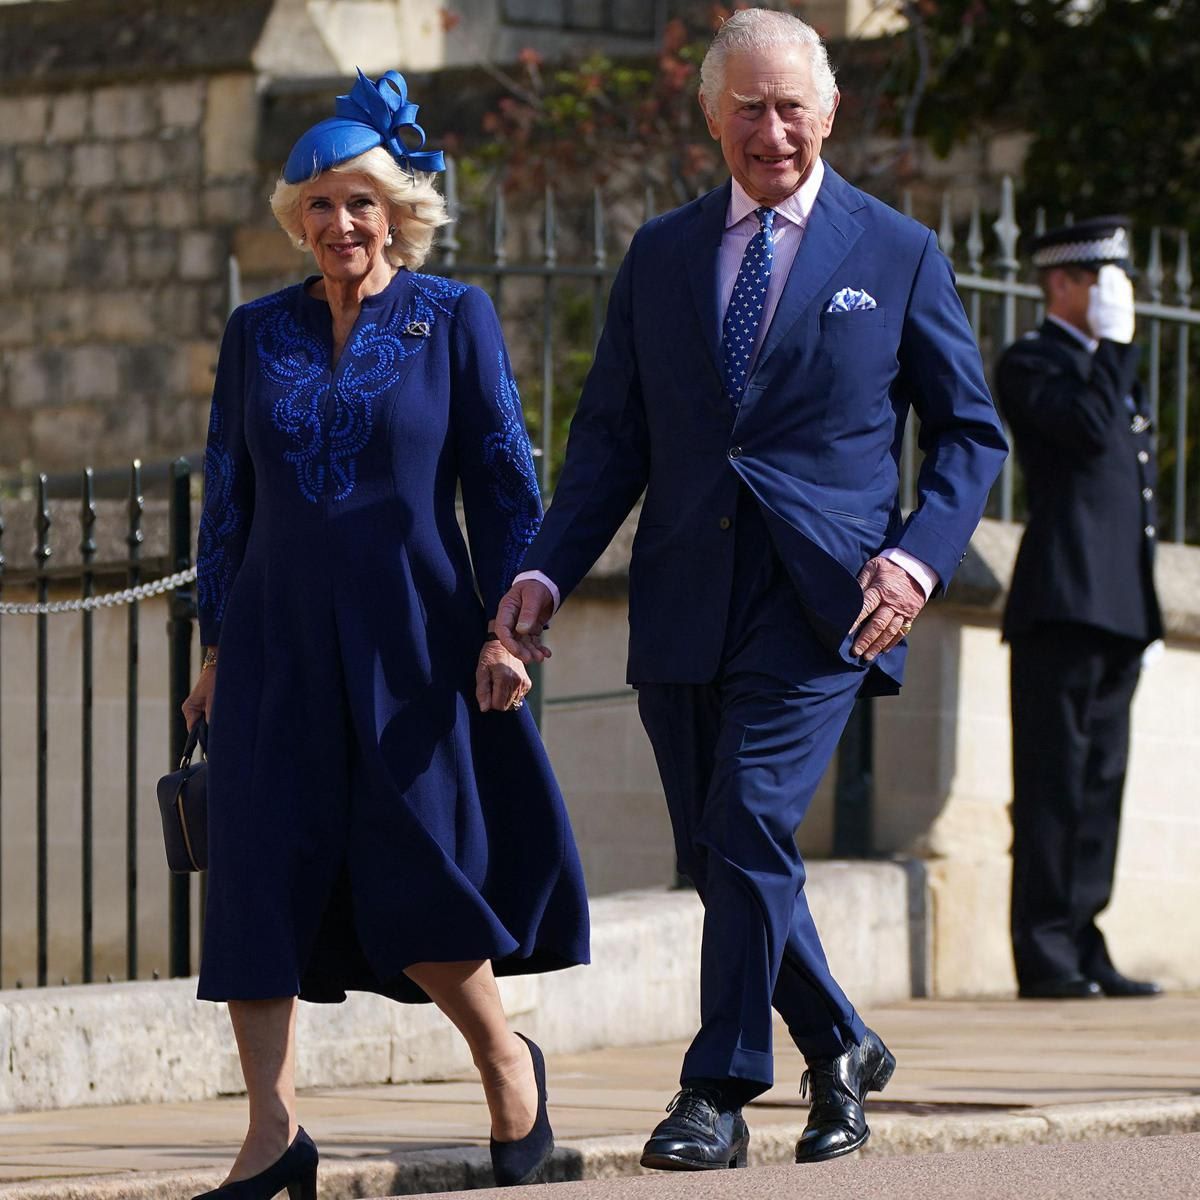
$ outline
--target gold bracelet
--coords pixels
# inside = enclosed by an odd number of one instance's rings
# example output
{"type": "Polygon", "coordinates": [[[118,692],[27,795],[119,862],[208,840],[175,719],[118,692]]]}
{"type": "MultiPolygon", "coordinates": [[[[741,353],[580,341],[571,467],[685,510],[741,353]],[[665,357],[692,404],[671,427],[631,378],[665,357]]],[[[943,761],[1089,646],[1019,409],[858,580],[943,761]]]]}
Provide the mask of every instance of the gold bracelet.
{"type": "Polygon", "coordinates": [[[201,671],[216,666],[217,662],[217,652],[215,648],[206,648],[201,665],[201,671]]]}

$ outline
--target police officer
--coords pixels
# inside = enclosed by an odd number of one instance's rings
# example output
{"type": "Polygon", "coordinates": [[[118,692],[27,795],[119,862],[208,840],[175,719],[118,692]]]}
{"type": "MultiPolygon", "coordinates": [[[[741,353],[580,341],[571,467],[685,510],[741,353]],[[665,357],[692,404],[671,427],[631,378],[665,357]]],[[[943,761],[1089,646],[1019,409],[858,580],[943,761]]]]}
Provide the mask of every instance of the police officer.
{"type": "Polygon", "coordinates": [[[1013,863],[1011,931],[1020,996],[1057,999],[1158,994],[1158,984],[1127,978],[1114,967],[1095,919],[1111,898],[1129,740],[1130,708],[1145,647],[1163,634],[1153,577],[1155,538],[1155,462],[1151,423],[1136,376],[1139,352],[1135,345],[1128,219],[1104,216],[1048,232],[1034,241],[1033,260],[1045,298],[1046,321],[1005,351],[997,366],[997,389],[1027,486],[1029,512],[1004,616],[1003,637],[1010,643],[1013,744],[1013,863]]]}

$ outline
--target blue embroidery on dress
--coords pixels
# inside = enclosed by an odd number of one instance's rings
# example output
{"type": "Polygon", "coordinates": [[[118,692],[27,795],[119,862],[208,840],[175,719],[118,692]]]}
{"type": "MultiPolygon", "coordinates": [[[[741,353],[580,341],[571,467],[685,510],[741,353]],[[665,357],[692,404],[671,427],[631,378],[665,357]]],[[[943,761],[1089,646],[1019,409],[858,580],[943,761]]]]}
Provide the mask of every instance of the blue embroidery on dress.
{"type": "Polygon", "coordinates": [[[320,341],[302,328],[289,310],[287,302],[291,297],[286,292],[278,294],[273,305],[263,305],[254,324],[254,342],[260,367],[264,376],[279,389],[271,414],[274,426],[292,439],[295,447],[285,453],[285,459],[294,466],[300,492],[311,502],[317,502],[325,491],[324,434],[322,427],[323,401],[328,391],[327,375],[329,364],[327,351],[320,341]]]}
{"type": "Polygon", "coordinates": [[[422,274],[413,274],[411,278],[414,285],[423,291],[431,303],[447,316],[453,316],[453,307],[447,305],[442,301],[458,299],[467,290],[469,285],[441,276],[422,274]]]}
{"type": "Polygon", "coordinates": [[[199,607],[217,624],[221,622],[238,564],[233,549],[243,523],[242,513],[232,498],[235,480],[235,469],[232,457],[223,444],[223,415],[215,399],[210,420],[208,445],[205,456],[204,476],[205,498],[200,520],[197,561],[197,587],[199,607]]]}
{"type": "Polygon", "coordinates": [[[498,353],[499,380],[495,398],[501,417],[501,427],[484,438],[483,463],[493,467],[491,494],[499,509],[510,517],[504,548],[502,586],[509,586],[528,547],[533,541],[540,527],[543,512],[530,443],[524,422],[521,402],[517,386],[508,371],[503,352],[498,353]]]}
{"type": "Polygon", "coordinates": [[[421,351],[429,339],[402,333],[416,322],[426,322],[431,332],[438,315],[453,312],[443,301],[460,296],[467,286],[433,276],[413,275],[414,288],[409,303],[382,326],[372,321],[361,326],[343,352],[344,360],[333,388],[331,414],[326,416],[330,394],[330,365],[326,347],[296,321],[290,310],[289,293],[279,293],[257,318],[253,336],[262,373],[280,390],[271,412],[274,425],[295,443],[284,457],[294,466],[301,495],[314,504],[329,492],[335,501],[346,500],[356,485],[357,457],[370,441],[375,422],[375,398],[395,383],[401,363],[421,351]]]}

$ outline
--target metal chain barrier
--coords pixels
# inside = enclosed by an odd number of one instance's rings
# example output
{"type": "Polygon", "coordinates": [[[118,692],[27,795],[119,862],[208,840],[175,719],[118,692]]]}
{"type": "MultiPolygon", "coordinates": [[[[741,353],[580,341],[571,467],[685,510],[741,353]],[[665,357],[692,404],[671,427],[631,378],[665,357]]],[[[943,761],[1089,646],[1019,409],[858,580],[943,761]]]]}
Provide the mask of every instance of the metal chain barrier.
{"type": "Polygon", "coordinates": [[[196,581],[198,568],[192,567],[184,571],[173,574],[152,582],[97,596],[70,600],[39,603],[18,603],[0,602],[0,615],[48,615],[89,611],[99,608],[109,608],[132,603],[160,595],[196,581]]]}

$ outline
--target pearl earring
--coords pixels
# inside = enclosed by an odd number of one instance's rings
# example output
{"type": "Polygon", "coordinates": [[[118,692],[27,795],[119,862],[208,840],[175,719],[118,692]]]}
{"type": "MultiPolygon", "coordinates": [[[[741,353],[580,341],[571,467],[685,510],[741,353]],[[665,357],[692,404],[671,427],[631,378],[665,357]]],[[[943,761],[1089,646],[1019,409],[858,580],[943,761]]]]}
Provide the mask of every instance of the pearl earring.
{"type": "Polygon", "coordinates": [[[298,240],[298,245],[304,246],[306,242],[306,233],[300,233],[298,240]]]}
{"type": "Polygon", "coordinates": [[[393,243],[393,234],[396,226],[389,226],[389,229],[383,245],[390,247],[393,243]]]}

